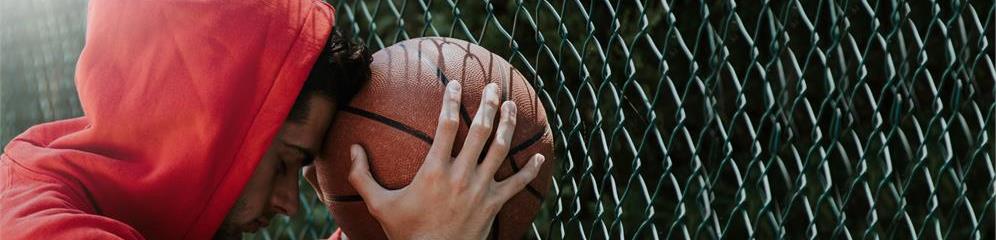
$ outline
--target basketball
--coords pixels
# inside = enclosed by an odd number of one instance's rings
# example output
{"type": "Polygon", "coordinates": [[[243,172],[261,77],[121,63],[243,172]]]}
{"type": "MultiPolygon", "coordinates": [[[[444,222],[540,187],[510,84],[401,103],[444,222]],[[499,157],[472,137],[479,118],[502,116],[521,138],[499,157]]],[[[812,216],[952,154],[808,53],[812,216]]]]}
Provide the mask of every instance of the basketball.
{"type": "MultiPolygon", "coordinates": [[[[351,144],[360,144],[366,149],[370,172],[381,185],[389,189],[403,188],[410,183],[421,166],[432,143],[446,85],[450,81],[458,81],[462,85],[460,129],[455,140],[452,155],[458,154],[480,102],[485,85],[496,82],[500,99],[513,101],[517,104],[516,128],[508,155],[495,175],[495,180],[500,181],[514,174],[529,161],[529,157],[538,152],[548,158],[540,168],[538,176],[524,189],[506,202],[496,217],[490,233],[490,239],[520,239],[530,227],[548,191],[555,160],[553,156],[553,138],[544,109],[536,93],[520,72],[505,60],[482,47],[462,40],[438,37],[425,37],[403,41],[374,53],[370,81],[347,106],[341,106],[333,122],[321,156],[324,160],[315,162],[316,171],[332,215],[347,236],[353,239],[386,239],[381,226],[369,213],[362,198],[347,180],[351,166],[350,149],[351,144]]],[[[496,115],[494,127],[498,125],[496,115]]]]}

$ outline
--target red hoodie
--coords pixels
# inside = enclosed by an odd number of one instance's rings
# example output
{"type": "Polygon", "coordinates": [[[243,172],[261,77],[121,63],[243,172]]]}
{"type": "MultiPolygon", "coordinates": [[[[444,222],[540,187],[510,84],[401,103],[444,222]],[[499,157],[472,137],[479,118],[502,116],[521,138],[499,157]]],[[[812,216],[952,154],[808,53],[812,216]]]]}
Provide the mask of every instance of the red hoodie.
{"type": "Polygon", "coordinates": [[[86,41],[76,69],[76,84],[85,117],[47,123],[33,127],[11,141],[0,158],[0,239],[142,239],[204,239],[212,236],[231,207],[287,115],[333,25],[333,8],[319,0],[271,0],[253,1],[189,0],[162,1],[90,0],[86,41]]]}

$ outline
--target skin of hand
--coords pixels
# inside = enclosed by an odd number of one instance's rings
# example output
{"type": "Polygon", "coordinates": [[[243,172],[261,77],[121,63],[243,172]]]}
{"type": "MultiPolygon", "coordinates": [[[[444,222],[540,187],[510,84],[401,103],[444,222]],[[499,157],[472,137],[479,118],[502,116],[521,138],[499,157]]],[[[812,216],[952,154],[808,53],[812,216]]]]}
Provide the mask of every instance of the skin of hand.
{"type": "Polygon", "coordinates": [[[477,162],[494,127],[493,120],[499,108],[499,99],[496,86],[493,82],[485,87],[481,103],[459,154],[454,158],[450,155],[460,123],[459,110],[462,86],[456,81],[450,81],[447,85],[434,140],[423,164],[409,185],[398,190],[387,190],[377,183],[370,172],[365,151],[360,145],[351,145],[352,166],[347,180],[360,193],[372,215],[379,221],[389,239],[485,239],[497,214],[503,204],[535,178],[545,157],[539,154],[534,155],[522,170],[500,182],[494,180],[495,173],[507,156],[515,126],[516,105],[509,100],[500,105],[501,116],[494,140],[481,163],[477,162]]]}

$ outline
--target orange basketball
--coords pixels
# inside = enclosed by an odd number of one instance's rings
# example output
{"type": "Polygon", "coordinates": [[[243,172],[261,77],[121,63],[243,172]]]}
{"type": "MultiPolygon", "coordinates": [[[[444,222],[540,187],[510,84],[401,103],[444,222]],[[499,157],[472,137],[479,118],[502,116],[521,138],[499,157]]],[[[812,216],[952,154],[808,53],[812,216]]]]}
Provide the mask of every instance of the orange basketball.
{"type": "Polygon", "coordinates": [[[498,83],[501,100],[511,100],[517,104],[517,124],[509,153],[496,175],[496,180],[503,180],[512,175],[527,163],[531,154],[540,153],[547,158],[533,182],[507,202],[498,214],[491,230],[491,239],[520,239],[529,228],[549,188],[554,163],[552,133],[548,124],[544,109],[535,92],[521,74],[505,60],[480,46],[461,40],[437,37],[425,37],[403,41],[377,52],[373,56],[371,80],[348,105],[338,112],[321,157],[325,160],[315,162],[319,183],[328,199],[330,209],[337,223],[351,239],[386,239],[380,225],[368,212],[362,199],[347,181],[350,166],[350,144],[361,144],[366,149],[372,176],[387,189],[399,189],[409,184],[422,164],[431,144],[442,104],[445,86],[448,81],[458,81],[462,84],[461,121],[452,156],[457,155],[479,105],[484,86],[489,83],[498,83]]]}

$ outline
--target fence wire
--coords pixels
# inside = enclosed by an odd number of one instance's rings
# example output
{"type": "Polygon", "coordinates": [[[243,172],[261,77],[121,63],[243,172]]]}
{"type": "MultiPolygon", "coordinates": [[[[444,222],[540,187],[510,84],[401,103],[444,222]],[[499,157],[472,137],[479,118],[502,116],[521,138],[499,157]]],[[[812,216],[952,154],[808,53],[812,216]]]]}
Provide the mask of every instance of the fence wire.
{"type": "MultiPolygon", "coordinates": [[[[462,1],[458,0],[349,0],[336,2],[338,27],[347,28],[375,50],[403,40],[423,36],[447,36],[475,42],[504,57],[530,80],[546,108],[556,139],[558,164],[553,186],[526,239],[714,239],[718,238],[859,239],[993,239],[996,235],[996,148],[993,119],[996,111],[996,68],[994,64],[994,18],[996,7],[992,1],[818,0],[752,1],[614,0],[561,1],[529,0],[462,1]]],[[[83,43],[85,1],[4,1],[0,13],[0,101],[0,138],[4,143],[31,124],[81,115],[72,84],[73,67],[83,43]]],[[[265,232],[249,237],[307,239],[327,236],[336,225],[302,180],[302,214],[280,219],[265,232]]]]}

